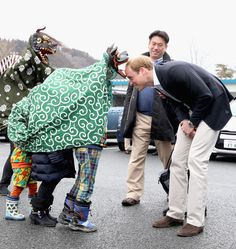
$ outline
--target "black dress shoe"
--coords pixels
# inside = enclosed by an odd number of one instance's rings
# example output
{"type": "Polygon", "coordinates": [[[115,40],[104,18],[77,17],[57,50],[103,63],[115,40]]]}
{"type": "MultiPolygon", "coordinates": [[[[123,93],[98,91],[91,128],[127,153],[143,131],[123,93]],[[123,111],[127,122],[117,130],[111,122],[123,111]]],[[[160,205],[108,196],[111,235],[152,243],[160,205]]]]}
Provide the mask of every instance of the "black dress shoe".
{"type": "Polygon", "coordinates": [[[136,200],[132,198],[126,198],[122,201],[122,205],[125,206],[132,206],[140,203],[140,200],[136,200]]]}

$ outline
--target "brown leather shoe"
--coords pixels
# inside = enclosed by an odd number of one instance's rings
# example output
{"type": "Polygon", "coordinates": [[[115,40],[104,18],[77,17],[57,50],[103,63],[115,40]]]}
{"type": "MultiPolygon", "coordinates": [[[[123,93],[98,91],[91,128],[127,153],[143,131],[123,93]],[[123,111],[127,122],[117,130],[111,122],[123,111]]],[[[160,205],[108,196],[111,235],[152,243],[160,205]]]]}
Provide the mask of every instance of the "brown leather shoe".
{"type": "Polygon", "coordinates": [[[140,200],[136,200],[132,198],[126,198],[122,201],[122,205],[125,206],[132,206],[140,203],[140,200]]]}
{"type": "Polygon", "coordinates": [[[198,234],[203,232],[204,227],[199,227],[186,223],[188,224],[186,224],[178,231],[177,235],[183,237],[189,237],[193,236],[198,235],[198,234]]]}
{"type": "Polygon", "coordinates": [[[166,216],[162,218],[152,224],[153,227],[158,228],[165,228],[175,226],[183,225],[183,220],[177,219],[167,216],[166,216]]]}

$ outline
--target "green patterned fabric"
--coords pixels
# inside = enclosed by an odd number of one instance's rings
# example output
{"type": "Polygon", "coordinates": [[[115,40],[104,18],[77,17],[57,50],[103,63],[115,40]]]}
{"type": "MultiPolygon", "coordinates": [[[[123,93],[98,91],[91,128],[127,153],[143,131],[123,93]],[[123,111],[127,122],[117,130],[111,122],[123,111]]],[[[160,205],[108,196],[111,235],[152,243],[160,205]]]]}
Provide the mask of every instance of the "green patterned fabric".
{"type": "Polygon", "coordinates": [[[19,101],[24,97],[28,95],[30,89],[39,84],[43,82],[48,76],[48,75],[52,73],[54,69],[48,65],[41,62],[41,61],[32,48],[29,47],[24,55],[19,62],[14,65],[14,67],[10,68],[1,76],[0,81],[0,130],[7,127],[7,123],[8,117],[11,111],[13,104],[19,101]]]}
{"type": "Polygon", "coordinates": [[[40,85],[32,89],[29,94],[14,106],[8,120],[8,135],[10,140],[26,151],[37,152],[49,152],[91,144],[100,144],[104,137],[107,121],[107,114],[112,102],[112,86],[110,80],[116,76],[116,72],[108,66],[108,56],[105,52],[102,60],[86,68],[80,69],[75,69],[65,68],[57,69],[40,85]]]}

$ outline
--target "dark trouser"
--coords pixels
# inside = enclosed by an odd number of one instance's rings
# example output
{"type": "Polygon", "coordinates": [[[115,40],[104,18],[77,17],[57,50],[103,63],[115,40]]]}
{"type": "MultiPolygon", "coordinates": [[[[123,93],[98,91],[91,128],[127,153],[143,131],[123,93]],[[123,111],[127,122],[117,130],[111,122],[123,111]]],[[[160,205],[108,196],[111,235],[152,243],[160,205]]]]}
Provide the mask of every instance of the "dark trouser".
{"type": "Polygon", "coordinates": [[[4,184],[7,188],[9,186],[11,182],[11,178],[13,174],[13,173],[10,161],[11,155],[13,151],[14,147],[14,145],[11,141],[10,144],[10,152],[9,156],[6,161],[4,166],[3,169],[2,177],[0,182],[0,186],[4,186],[4,184]]]}
{"type": "Polygon", "coordinates": [[[44,211],[46,210],[52,205],[53,201],[53,194],[52,194],[60,180],[56,180],[56,181],[47,182],[43,181],[42,182],[38,190],[37,196],[32,198],[31,203],[34,211],[44,211]]]}

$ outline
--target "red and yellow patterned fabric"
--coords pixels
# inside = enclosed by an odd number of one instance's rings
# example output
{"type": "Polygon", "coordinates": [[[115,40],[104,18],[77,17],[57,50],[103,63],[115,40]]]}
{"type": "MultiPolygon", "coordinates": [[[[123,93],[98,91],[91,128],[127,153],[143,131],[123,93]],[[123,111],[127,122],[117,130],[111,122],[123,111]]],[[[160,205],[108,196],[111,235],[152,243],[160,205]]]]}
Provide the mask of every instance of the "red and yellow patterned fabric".
{"type": "Polygon", "coordinates": [[[24,188],[25,188],[29,185],[36,184],[38,183],[31,177],[31,167],[26,168],[26,167],[24,168],[17,168],[13,169],[13,185],[16,186],[24,188]]]}
{"type": "Polygon", "coordinates": [[[26,152],[22,150],[18,147],[15,147],[11,156],[11,164],[13,169],[20,168],[31,168],[32,164],[32,162],[31,153],[26,152]]]}

